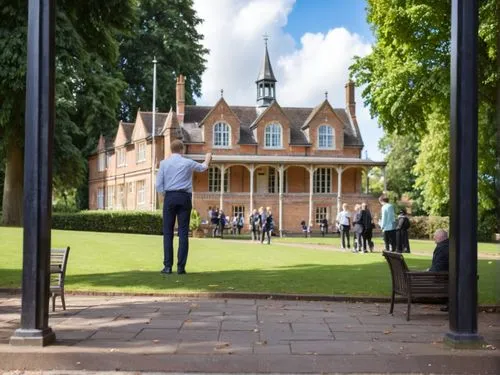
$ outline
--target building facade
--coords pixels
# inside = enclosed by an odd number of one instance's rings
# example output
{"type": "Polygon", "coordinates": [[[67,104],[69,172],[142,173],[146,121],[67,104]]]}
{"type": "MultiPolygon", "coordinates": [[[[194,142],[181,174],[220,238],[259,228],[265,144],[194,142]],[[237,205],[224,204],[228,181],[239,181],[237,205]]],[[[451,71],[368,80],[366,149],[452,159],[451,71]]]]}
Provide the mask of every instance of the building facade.
{"type": "Polygon", "coordinates": [[[186,146],[186,157],[202,162],[205,152],[213,152],[213,160],[209,170],[193,176],[193,205],[205,220],[210,207],[218,207],[228,215],[243,214],[246,219],[254,208],[271,206],[277,227],[281,231],[297,231],[302,220],[311,223],[313,228],[325,217],[332,223],[343,202],[356,203],[367,202],[378,213],[377,200],[368,193],[368,171],[374,166],[385,168],[385,163],[361,158],[363,143],[357,122],[354,85],[350,80],[345,86],[345,108],[333,108],[327,98],[314,108],[282,107],[276,99],[276,82],[266,45],[264,58],[256,84],[256,104],[251,106],[230,106],[222,96],[214,106],[185,105],[185,79],[182,75],[177,78],[176,99],[176,112],[162,113],[138,112],[134,123],[120,122],[114,139],[100,138],[96,152],[89,159],[89,209],[148,210],[161,207],[161,197],[154,193],[154,177],[160,161],[170,155],[169,145],[175,139],[182,139],[186,146]],[[362,186],[362,178],[366,179],[364,192],[362,186]]]}

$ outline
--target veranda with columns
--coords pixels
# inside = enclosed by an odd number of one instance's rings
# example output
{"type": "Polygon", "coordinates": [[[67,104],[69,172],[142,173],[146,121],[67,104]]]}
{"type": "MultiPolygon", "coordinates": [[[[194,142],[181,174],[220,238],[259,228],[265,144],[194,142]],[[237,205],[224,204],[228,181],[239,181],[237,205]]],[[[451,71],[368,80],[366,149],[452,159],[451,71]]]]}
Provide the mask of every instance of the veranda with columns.
{"type": "MultiPolygon", "coordinates": [[[[369,194],[368,174],[371,168],[376,167],[384,169],[386,163],[354,158],[314,158],[314,164],[310,157],[283,157],[279,158],[253,155],[244,156],[236,155],[231,156],[215,155],[211,166],[213,170],[202,174],[195,175],[193,190],[193,206],[205,220],[209,207],[217,207],[223,210],[228,217],[237,212],[243,213],[247,225],[250,212],[261,207],[271,207],[275,221],[276,229],[280,233],[298,231],[301,220],[312,224],[314,230],[320,217],[326,217],[330,224],[334,223],[336,215],[344,201],[352,206],[355,203],[367,202],[376,216],[379,209],[376,196],[369,194]],[[362,178],[366,181],[362,192],[362,178]]],[[[189,155],[196,160],[200,159],[201,155],[189,155]]]]}

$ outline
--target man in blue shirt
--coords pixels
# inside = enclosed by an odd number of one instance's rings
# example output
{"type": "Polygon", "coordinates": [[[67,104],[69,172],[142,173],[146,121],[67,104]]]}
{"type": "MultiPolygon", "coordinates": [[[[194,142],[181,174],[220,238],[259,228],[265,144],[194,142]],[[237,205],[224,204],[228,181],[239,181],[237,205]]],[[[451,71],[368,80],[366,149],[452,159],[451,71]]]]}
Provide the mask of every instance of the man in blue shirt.
{"type": "Polygon", "coordinates": [[[178,252],[177,271],[178,274],[186,274],[185,268],[188,254],[188,237],[190,217],[192,206],[192,172],[204,172],[209,166],[211,159],[211,153],[207,153],[202,164],[186,158],[181,155],[184,151],[184,144],[179,140],[174,140],[170,146],[172,155],[161,162],[156,181],[156,190],[160,193],[164,194],[163,215],[164,257],[164,268],[161,273],[168,274],[172,273],[173,255],[173,235],[175,222],[177,217],[179,242],[178,252]]]}
{"type": "Polygon", "coordinates": [[[383,235],[385,247],[385,251],[396,251],[396,218],[394,209],[393,205],[389,203],[389,199],[385,196],[381,196],[379,199],[380,204],[382,205],[381,214],[381,218],[379,224],[383,232],[383,235]]]}

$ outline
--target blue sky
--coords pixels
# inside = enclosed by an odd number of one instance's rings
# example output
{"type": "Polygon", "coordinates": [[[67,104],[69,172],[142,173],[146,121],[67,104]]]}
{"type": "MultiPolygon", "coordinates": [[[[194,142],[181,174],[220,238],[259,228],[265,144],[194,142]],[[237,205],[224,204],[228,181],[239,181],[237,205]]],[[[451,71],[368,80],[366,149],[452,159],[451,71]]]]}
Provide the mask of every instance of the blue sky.
{"type": "MultiPolygon", "coordinates": [[[[283,107],[316,107],[324,98],[324,92],[328,90],[328,99],[334,108],[345,108],[345,84],[349,77],[348,67],[352,64],[354,56],[365,56],[370,53],[374,38],[366,21],[366,0],[195,0],[195,9],[204,21],[198,28],[204,36],[203,44],[211,51],[207,56],[206,70],[202,78],[202,96],[196,101],[201,105],[213,105],[220,97],[220,89],[224,89],[224,97],[230,105],[252,105],[255,101],[255,81],[264,55],[264,42],[262,36],[267,33],[270,37],[268,45],[272,65],[277,81],[277,101],[283,107]]],[[[368,108],[364,107],[361,95],[362,87],[356,89],[356,113],[362,137],[370,159],[381,160],[383,156],[378,149],[378,141],[384,132],[378,127],[376,119],[371,119],[368,108]]]]}
{"type": "Polygon", "coordinates": [[[371,43],[373,42],[373,35],[366,21],[366,0],[297,0],[291,12],[288,16],[288,22],[284,29],[284,31],[292,35],[296,41],[299,41],[301,36],[307,32],[315,33],[320,32],[325,33],[329,30],[336,27],[343,27],[362,36],[365,40],[371,43]]]}

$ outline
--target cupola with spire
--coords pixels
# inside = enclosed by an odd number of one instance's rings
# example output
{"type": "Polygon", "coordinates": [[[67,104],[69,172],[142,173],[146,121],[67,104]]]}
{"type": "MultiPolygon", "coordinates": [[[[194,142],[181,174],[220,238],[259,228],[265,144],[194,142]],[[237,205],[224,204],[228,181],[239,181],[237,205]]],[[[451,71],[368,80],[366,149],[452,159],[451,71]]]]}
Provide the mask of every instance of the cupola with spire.
{"type": "Polygon", "coordinates": [[[267,45],[268,37],[267,35],[264,36],[265,46],[265,54],[263,62],[261,67],[260,72],[256,81],[257,91],[257,107],[267,107],[275,100],[276,96],[276,92],[275,88],[277,80],[274,75],[270,61],[267,45]]]}

